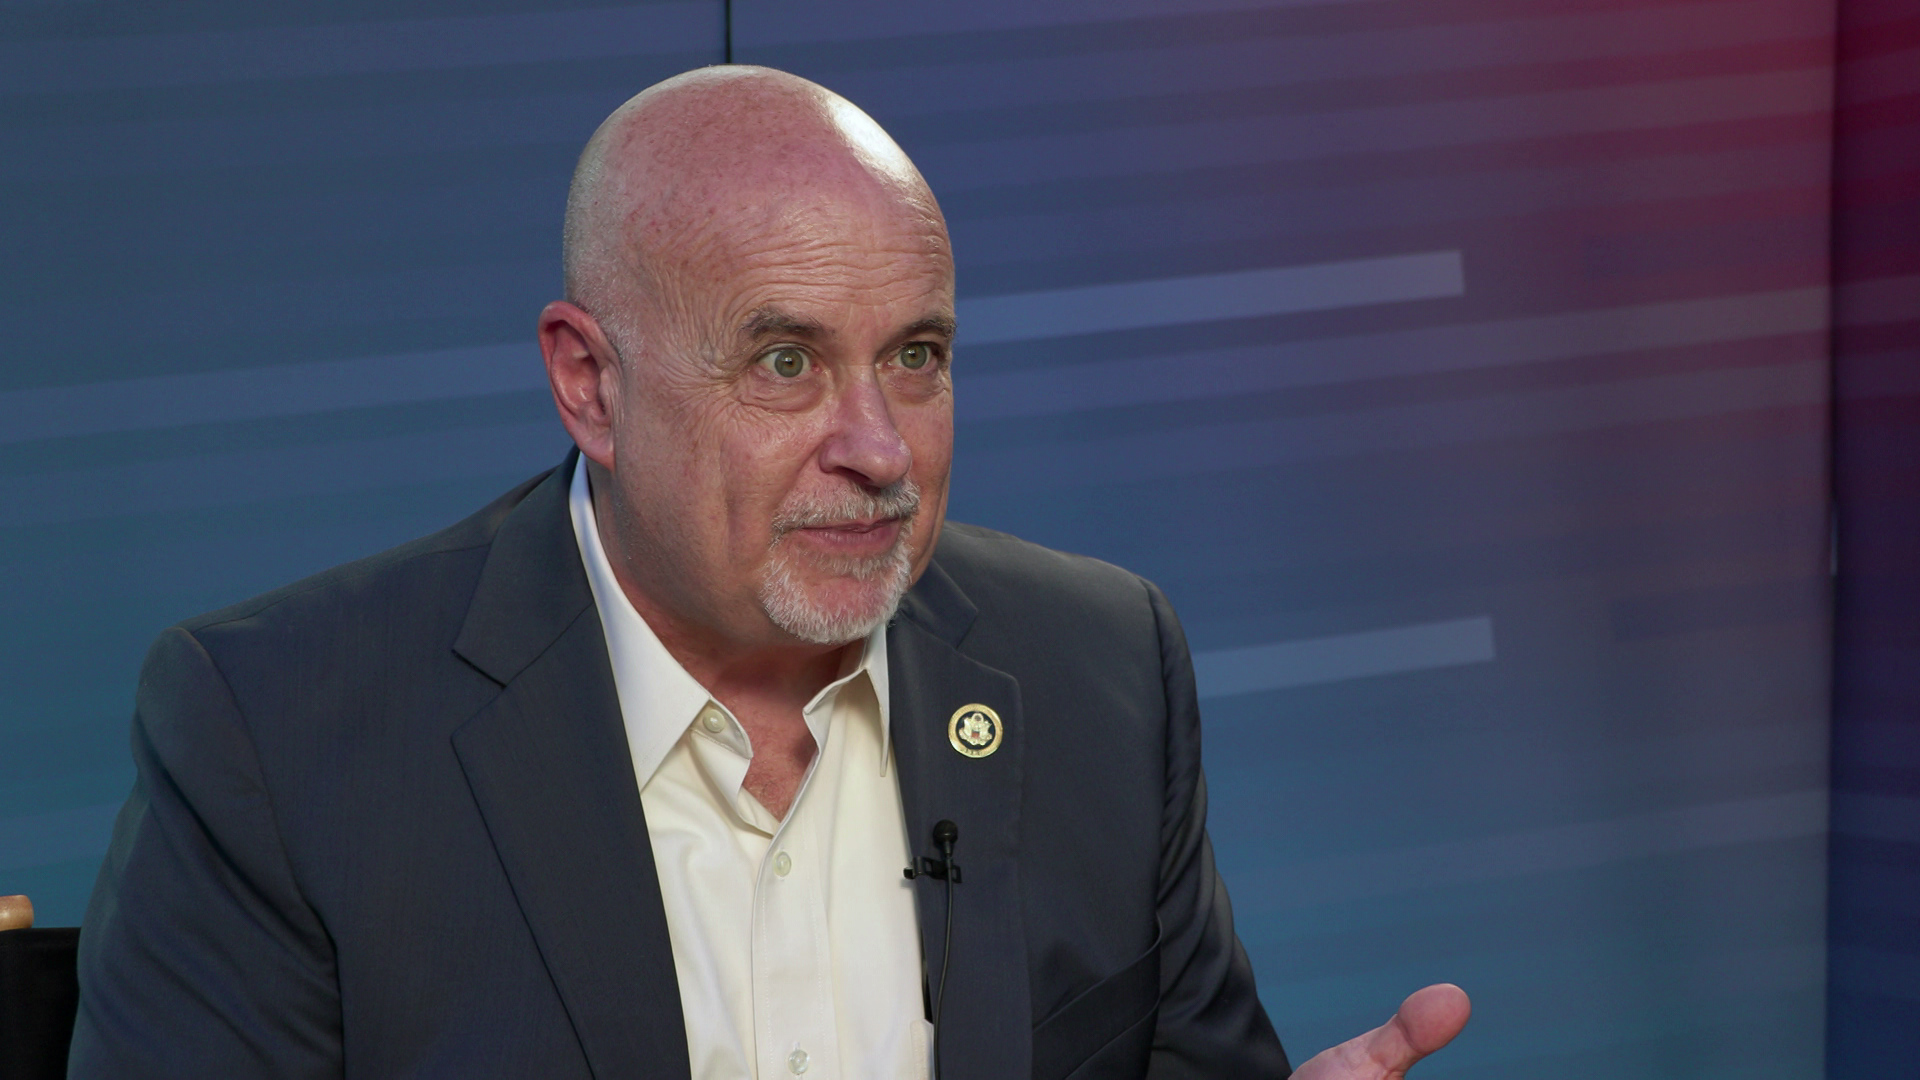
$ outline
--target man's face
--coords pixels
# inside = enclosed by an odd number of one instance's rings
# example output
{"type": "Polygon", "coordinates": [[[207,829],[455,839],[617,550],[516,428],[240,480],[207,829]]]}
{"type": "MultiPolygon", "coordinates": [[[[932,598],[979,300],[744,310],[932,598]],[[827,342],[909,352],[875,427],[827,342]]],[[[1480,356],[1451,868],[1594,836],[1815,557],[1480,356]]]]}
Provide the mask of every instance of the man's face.
{"type": "Polygon", "coordinates": [[[951,264],[939,219],[877,191],[757,212],[720,210],[715,221],[663,245],[678,256],[659,260],[633,320],[615,318],[622,355],[613,420],[613,531],[635,584],[672,616],[740,644],[795,639],[825,644],[857,639],[884,619],[928,560],[945,514],[952,441],[951,342],[954,297],[951,264]]]}

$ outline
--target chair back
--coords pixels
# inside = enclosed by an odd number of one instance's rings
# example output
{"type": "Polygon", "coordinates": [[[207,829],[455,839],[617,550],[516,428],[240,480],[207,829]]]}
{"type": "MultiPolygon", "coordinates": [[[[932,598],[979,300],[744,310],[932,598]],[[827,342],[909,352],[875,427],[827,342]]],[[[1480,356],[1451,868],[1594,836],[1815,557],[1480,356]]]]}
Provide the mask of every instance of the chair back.
{"type": "Polygon", "coordinates": [[[76,960],[79,927],[0,930],[0,1080],[63,1080],[78,1003],[76,960]]]}

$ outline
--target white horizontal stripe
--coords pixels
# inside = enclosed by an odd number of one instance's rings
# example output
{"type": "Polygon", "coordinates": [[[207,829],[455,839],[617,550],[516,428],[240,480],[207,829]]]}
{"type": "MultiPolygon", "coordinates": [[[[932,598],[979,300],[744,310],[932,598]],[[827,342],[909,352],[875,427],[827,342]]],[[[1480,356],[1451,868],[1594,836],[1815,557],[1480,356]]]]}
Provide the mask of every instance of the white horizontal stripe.
{"type": "Polygon", "coordinates": [[[1407,672],[1422,671],[1488,662],[1496,659],[1492,619],[1486,615],[1469,618],[1199,653],[1192,658],[1202,699],[1407,672]]]}
{"type": "MultiPolygon", "coordinates": [[[[1230,396],[1237,394],[1822,331],[1827,327],[1827,289],[1807,288],[1531,317],[996,374],[958,375],[959,418],[980,420],[1230,396]]],[[[300,415],[376,406],[545,390],[545,376],[535,346],[528,342],[277,366],[161,376],[0,392],[0,443],[300,415]]],[[[1900,278],[1874,284],[1894,294],[1920,279],[1900,278]]],[[[1037,306],[1042,293],[990,299],[1037,306]]],[[[973,301],[962,305],[963,318],[974,315],[973,301]]]]}
{"type": "Polygon", "coordinates": [[[965,4],[901,3],[896,0],[842,0],[834,6],[832,18],[824,18],[813,6],[781,0],[734,0],[733,25],[735,50],[762,46],[860,41],[902,36],[986,32],[1101,23],[1156,17],[1187,17],[1213,13],[1264,10],[1356,2],[1352,0],[1050,0],[1042,5],[1025,0],[970,0],[965,4]]]}
{"type": "Polygon", "coordinates": [[[930,144],[916,150],[915,159],[943,196],[967,190],[1117,176],[1141,176],[1288,161],[1314,161],[1350,155],[1484,144],[1509,144],[1529,139],[1674,128],[1731,121],[1825,114],[1831,107],[1832,71],[1827,67],[1542,92],[1527,94],[1189,122],[930,144]]]}
{"type": "MultiPolygon", "coordinates": [[[[339,410],[545,389],[547,383],[538,350],[531,341],[311,363],[162,376],[0,392],[0,443],[311,414],[339,410]]],[[[1113,329],[1241,317],[1460,294],[1460,253],[1444,252],[1018,294],[960,302],[964,339],[1001,342],[1113,329]]]]}
{"type": "MultiPolygon", "coordinates": [[[[1136,257],[1140,249],[1166,244],[1172,237],[1185,250],[1265,247],[1281,251],[1311,242],[1346,241],[1361,221],[1372,235],[1429,235],[1560,213],[1588,222],[1650,204],[1747,195],[1826,185],[1830,168],[1824,141],[1809,137],[1792,141],[1717,149],[1656,158],[1628,157],[1608,161],[1606,184],[1594,184],[1591,162],[1461,174],[1404,169],[1386,177],[1356,178],[1339,185],[1277,184],[1263,192],[1181,198],[1146,216],[1135,205],[1101,199],[1040,209],[1005,207],[956,221],[955,242],[976,266],[1022,263],[1036,252],[1072,251],[1083,266],[1136,257]]],[[[1659,267],[1727,265],[1751,250],[1752,227],[1709,225],[1697,231],[1592,238],[1579,257],[1589,281],[1613,280],[1659,267]]],[[[1785,264],[1819,267],[1827,252],[1826,221],[1809,215],[1769,222],[1765,250],[1785,264]]],[[[1581,304],[1579,289],[1566,291],[1567,303],[1581,304]]],[[[1621,303],[1666,298],[1654,293],[1621,303]]]]}
{"type": "MultiPolygon", "coordinates": [[[[832,88],[856,102],[883,104],[886,122],[926,115],[945,117],[956,113],[954,86],[966,86],[964,110],[1025,109],[1065,103],[1136,102],[1148,87],[1140,73],[1153,72],[1152,84],[1163,96],[1261,90],[1334,80],[1401,79],[1422,73],[1506,68],[1519,56],[1536,65],[1660,55],[1786,40],[1825,39],[1833,30],[1818,10],[1770,0],[1715,0],[1711,2],[1587,11],[1540,4],[1511,18],[1381,26],[1368,19],[1346,20],[1350,28],[1316,29],[1275,26],[1226,40],[1208,35],[1200,40],[1148,30],[1041,52],[990,50],[963,56],[945,48],[897,50],[898,64],[836,70],[832,88]]],[[[764,34],[792,40],[811,31],[838,42],[867,31],[886,36],[907,23],[904,33],[930,33],[948,12],[974,30],[993,30],[974,21],[971,5],[902,6],[887,0],[876,19],[856,27],[815,19],[807,7],[777,0],[778,13],[743,20],[736,0],[736,46],[764,34]],[[789,26],[765,25],[784,16],[789,26]]],[[[1061,18],[1058,4],[1019,4],[1019,14],[1036,19],[1061,18]]],[[[1093,18],[1122,18],[1126,8],[1096,0],[1084,7],[1093,18]]]]}
{"type": "Polygon", "coordinates": [[[83,806],[0,819],[0,871],[11,871],[82,858],[99,858],[105,851],[114,819],[122,804],[114,802],[83,806]]]}
{"type": "MultiPolygon", "coordinates": [[[[1711,371],[1267,421],[1235,422],[1117,437],[967,452],[959,463],[972,483],[992,485],[1004,491],[1136,481],[1377,453],[1391,453],[1512,439],[1535,439],[1567,433],[1824,403],[1828,393],[1823,360],[1755,368],[1711,371]]],[[[463,477],[529,474],[556,461],[568,442],[558,422],[532,421],[450,430],[0,477],[0,528],[389,487],[463,477]]]]}
{"type": "Polygon", "coordinates": [[[1460,296],[1465,289],[1461,252],[1443,251],[1219,274],[1110,284],[974,299],[959,304],[960,343],[976,345],[1055,338],[1090,333],[1284,314],[1460,296]]]}
{"type": "MultiPolygon", "coordinates": [[[[1823,403],[1828,393],[1824,360],[1765,367],[1712,371],[1266,421],[1240,422],[1004,450],[983,448],[966,453],[961,464],[971,480],[1006,490],[1126,482],[1376,453],[1393,453],[1510,439],[1528,439],[1648,423],[1682,421],[1755,410],[1800,407],[1823,403]]],[[[553,463],[567,442],[555,421],[529,421],[409,435],[399,435],[0,477],[0,528],[372,489],[464,477],[524,475],[553,463]]],[[[284,415],[299,413],[298,402],[288,402],[284,415]]]]}
{"type": "Polygon", "coordinates": [[[313,76],[463,68],[702,50],[720,51],[721,11],[716,0],[697,0],[580,10],[78,38],[0,42],[0,94],[81,92],[313,76]]]}
{"type": "MultiPolygon", "coordinates": [[[[395,157],[435,158],[472,151],[513,150],[531,162],[552,151],[555,142],[581,143],[620,98],[605,91],[508,92],[503,95],[450,100],[406,98],[371,103],[347,101],[324,106],[304,105],[254,113],[185,113],[149,118],[0,128],[0,184],[56,183],[81,178],[125,177],[128,184],[143,188],[150,177],[232,170],[268,170],[292,165],[360,163],[395,157]]],[[[409,187],[375,197],[363,185],[369,181],[321,181],[321,189],[350,198],[361,208],[355,225],[373,230],[384,226],[389,216],[408,214],[422,202],[447,197],[422,178],[409,187]]],[[[534,197],[557,209],[552,180],[488,178],[489,204],[514,209],[475,211],[468,202],[457,213],[504,213],[519,221],[534,197]]],[[[320,197],[310,187],[305,195],[281,193],[273,197],[293,202],[320,197]]],[[[160,180],[159,185],[175,191],[177,181],[160,180]]],[[[471,273],[477,265],[468,261],[457,271],[471,273]]],[[[551,275],[551,262],[541,261],[542,275],[551,275]]]]}
{"type": "Polygon", "coordinates": [[[957,389],[957,409],[962,421],[1045,415],[1353,382],[1824,331],[1827,327],[1827,289],[1810,288],[1563,313],[1505,320],[1061,366],[1030,371],[961,376],[957,389]]]}
{"type": "Polygon", "coordinates": [[[145,377],[118,381],[16,390],[0,393],[0,443],[311,414],[358,408],[544,389],[547,384],[538,348],[529,342],[266,367],[145,377]]]}
{"type": "Polygon", "coordinates": [[[1738,413],[1822,405],[1829,398],[1825,351],[1803,362],[1680,374],[1276,419],[1205,424],[1096,439],[1068,438],[1005,449],[984,448],[966,453],[957,464],[972,483],[1003,491],[1139,481],[1384,453],[1402,453],[1509,440],[1537,439],[1646,424],[1688,421],[1738,413]]]}
{"type": "Polygon", "coordinates": [[[1268,909],[1343,902],[1366,897],[1580,869],[1653,856],[1734,845],[1819,836],[1827,831],[1828,792],[1823,788],[1764,797],[1654,811],[1606,820],[1526,830],[1389,850],[1353,853],[1248,871],[1236,896],[1262,896],[1257,906],[1268,909]]]}
{"type": "Polygon", "coordinates": [[[319,497],[483,478],[506,485],[557,465],[569,443],[557,420],[503,424],[182,457],[0,477],[0,528],[4,528],[319,497]]]}

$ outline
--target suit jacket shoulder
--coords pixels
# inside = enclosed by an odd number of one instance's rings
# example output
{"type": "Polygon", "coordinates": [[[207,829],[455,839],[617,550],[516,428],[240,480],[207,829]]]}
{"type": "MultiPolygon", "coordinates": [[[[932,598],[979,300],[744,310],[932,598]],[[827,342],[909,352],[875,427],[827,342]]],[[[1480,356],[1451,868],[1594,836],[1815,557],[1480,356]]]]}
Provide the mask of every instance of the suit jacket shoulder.
{"type": "Polygon", "coordinates": [[[1059,551],[989,528],[957,522],[946,523],[935,556],[969,596],[984,609],[987,599],[1003,599],[1012,603],[1068,600],[1086,605],[1120,604],[1132,607],[1144,601],[1144,580],[1130,571],[1092,557],[1059,551]]]}
{"type": "MultiPolygon", "coordinates": [[[[487,606],[483,637],[497,656],[542,635],[550,645],[591,601],[579,564],[556,556],[573,550],[560,469],[524,484],[447,530],[182,623],[160,635],[142,672],[132,741],[139,774],[88,912],[81,959],[82,1006],[74,1041],[73,1076],[174,1075],[184,1061],[217,1076],[460,1075],[586,1076],[588,1056],[604,1051],[554,992],[552,970],[507,873],[454,736],[509,691],[457,644],[487,606]],[[191,992],[178,992],[184,972],[195,972],[191,992]]],[[[561,730],[620,735],[597,624],[568,683],[578,691],[554,715],[561,730]]],[[[578,754],[577,787],[608,777],[632,787],[631,770],[611,754],[578,754]]],[[[606,862],[640,864],[644,848],[606,862]]],[[[619,819],[627,804],[608,799],[605,814],[619,819]]]]}
{"type": "Polygon", "coordinates": [[[1160,626],[1153,600],[1158,590],[1135,573],[1091,557],[1058,551],[994,530],[961,523],[946,524],[934,560],[978,613],[961,645],[965,652],[1019,677],[1088,670],[1087,661],[1105,655],[1110,662],[1097,666],[1109,672],[1138,666],[1157,685],[1160,626]]]}
{"type": "MultiPolygon", "coordinates": [[[[368,615],[418,597],[433,597],[435,602],[427,608],[406,607],[407,619],[431,618],[450,603],[465,605],[490,546],[503,521],[550,473],[544,473],[520,484],[470,516],[442,530],[370,556],[336,566],[268,592],[182,621],[179,627],[202,639],[244,643],[249,633],[272,637],[271,648],[348,649],[369,644],[366,638],[339,632],[342,615],[357,621],[368,615]]],[[[464,613],[464,606],[450,614],[455,627],[464,613]]]]}

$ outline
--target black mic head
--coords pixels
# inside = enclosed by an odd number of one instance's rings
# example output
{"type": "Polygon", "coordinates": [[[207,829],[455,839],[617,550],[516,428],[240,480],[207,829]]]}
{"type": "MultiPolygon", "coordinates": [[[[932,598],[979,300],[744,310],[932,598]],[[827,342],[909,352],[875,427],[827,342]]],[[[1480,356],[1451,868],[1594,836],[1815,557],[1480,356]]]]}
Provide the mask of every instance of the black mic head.
{"type": "Polygon", "coordinates": [[[953,821],[944,819],[934,825],[932,835],[937,844],[948,845],[957,841],[958,831],[957,826],[953,821]]]}

